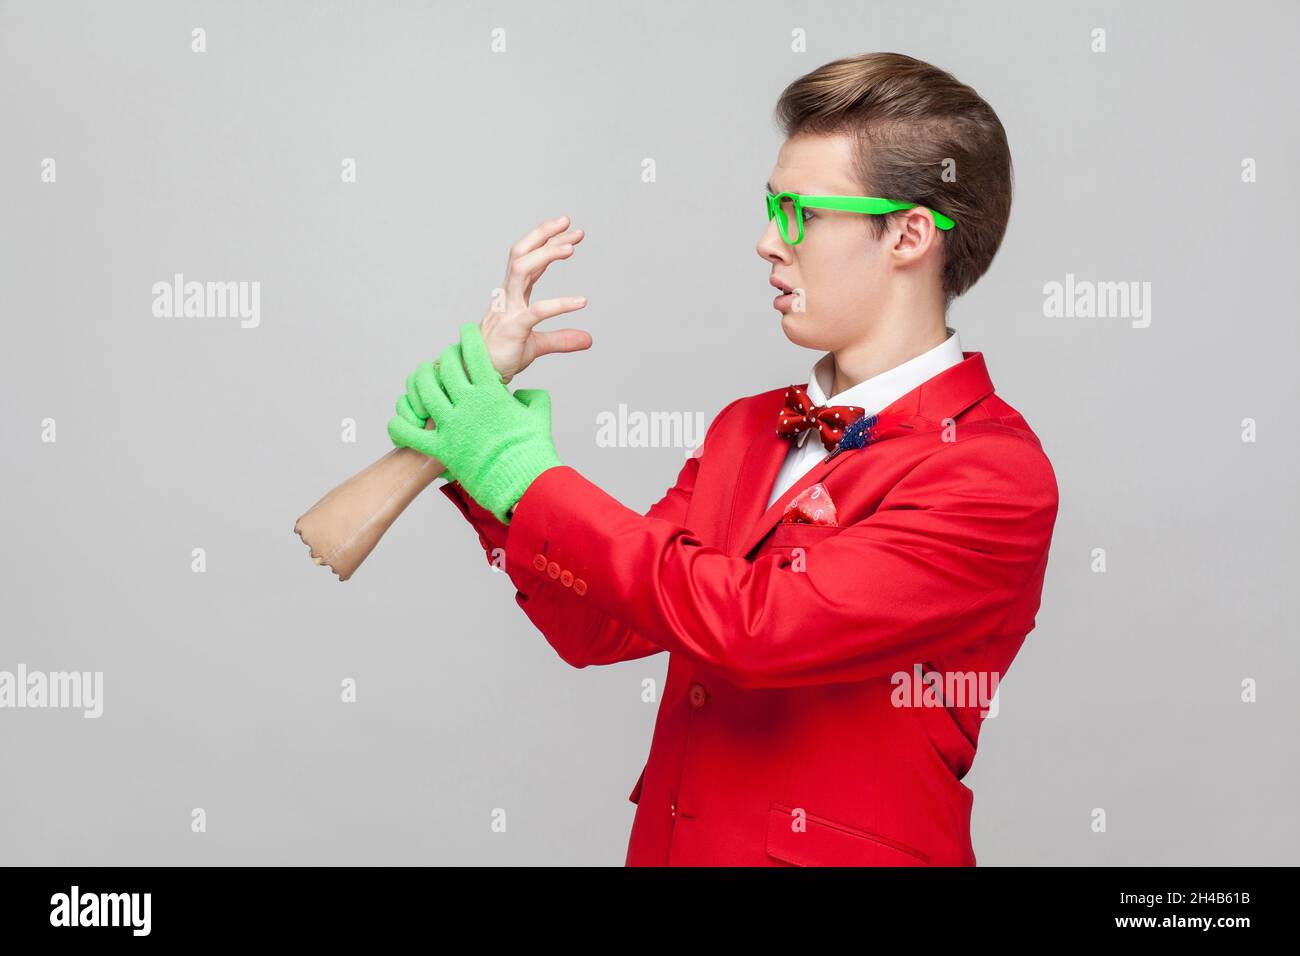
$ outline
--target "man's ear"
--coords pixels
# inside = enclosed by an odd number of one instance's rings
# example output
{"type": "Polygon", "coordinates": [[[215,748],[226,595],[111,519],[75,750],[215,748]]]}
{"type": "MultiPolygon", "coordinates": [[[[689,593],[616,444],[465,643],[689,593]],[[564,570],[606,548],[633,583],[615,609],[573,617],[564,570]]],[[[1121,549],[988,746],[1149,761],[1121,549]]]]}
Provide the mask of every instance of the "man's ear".
{"type": "Polygon", "coordinates": [[[911,259],[920,257],[939,241],[938,230],[929,211],[920,207],[891,213],[891,224],[892,252],[911,259]]]}

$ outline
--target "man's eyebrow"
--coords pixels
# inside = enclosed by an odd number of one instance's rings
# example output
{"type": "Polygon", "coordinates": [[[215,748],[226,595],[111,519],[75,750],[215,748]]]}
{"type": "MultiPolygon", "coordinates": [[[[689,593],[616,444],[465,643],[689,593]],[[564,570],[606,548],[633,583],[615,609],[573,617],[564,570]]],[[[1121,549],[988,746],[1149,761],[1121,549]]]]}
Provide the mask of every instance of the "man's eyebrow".
{"type": "MultiPolygon", "coordinates": [[[[819,193],[797,190],[787,190],[788,192],[792,192],[801,195],[822,195],[819,193]]],[[[775,195],[778,191],[774,189],[770,181],[765,184],[765,186],[768,192],[775,195]]]]}

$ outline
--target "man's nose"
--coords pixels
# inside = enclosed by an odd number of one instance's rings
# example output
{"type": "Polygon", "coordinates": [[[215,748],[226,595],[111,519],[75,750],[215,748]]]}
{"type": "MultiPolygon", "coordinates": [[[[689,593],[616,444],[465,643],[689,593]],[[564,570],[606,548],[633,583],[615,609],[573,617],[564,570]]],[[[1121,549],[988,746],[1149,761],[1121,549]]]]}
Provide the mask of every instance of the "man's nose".
{"type": "Polygon", "coordinates": [[[788,263],[792,262],[793,248],[781,238],[776,218],[773,218],[755,247],[758,255],[766,261],[788,263]]]}

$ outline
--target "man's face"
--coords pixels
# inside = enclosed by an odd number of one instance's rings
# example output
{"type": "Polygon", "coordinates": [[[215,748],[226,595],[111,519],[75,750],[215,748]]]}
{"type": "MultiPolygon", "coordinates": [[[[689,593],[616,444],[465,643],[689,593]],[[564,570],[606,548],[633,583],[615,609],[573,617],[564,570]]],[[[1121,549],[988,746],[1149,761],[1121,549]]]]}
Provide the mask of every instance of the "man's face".
{"type": "MultiPolygon", "coordinates": [[[[779,298],[773,305],[780,311],[783,331],[792,343],[831,352],[862,338],[876,321],[886,294],[891,233],[887,231],[880,239],[873,238],[866,215],[846,211],[804,208],[804,239],[793,247],[782,239],[776,218],[771,220],[756,247],[758,254],[772,265],[771,276],[797,291],[779,298]]],[[[851,176],[851,140],[846,134],[826,135],[801,134],[784,142],[769,181],[770,192],[788,191],[808,195],[863,195],[862,187],[851,176]]],[[[797,224],[789,221],[790,236],[797,237],[797,224]]]]}

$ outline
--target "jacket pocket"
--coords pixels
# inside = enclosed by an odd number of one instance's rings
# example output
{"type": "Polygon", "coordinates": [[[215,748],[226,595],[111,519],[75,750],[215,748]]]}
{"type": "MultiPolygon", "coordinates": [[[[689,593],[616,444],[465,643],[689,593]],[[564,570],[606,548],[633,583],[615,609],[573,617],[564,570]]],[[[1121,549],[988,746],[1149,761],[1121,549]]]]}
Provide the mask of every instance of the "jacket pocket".
{"type": "Polygon", "coordinates": [[[793,807],[773,801],[769,807],[766,847],[769,856],[799,866],[931,866],[928,855],[897,840],[805,812],[806,830],[793,831],[793,807]]]}
{"type": "Polygon", "coordinates": [[[800,547],[809,548],[843,531],[845,527],[820,525],[800,522],[781,522],[776,524],[763,543],[769,548],[800,547]]]}

